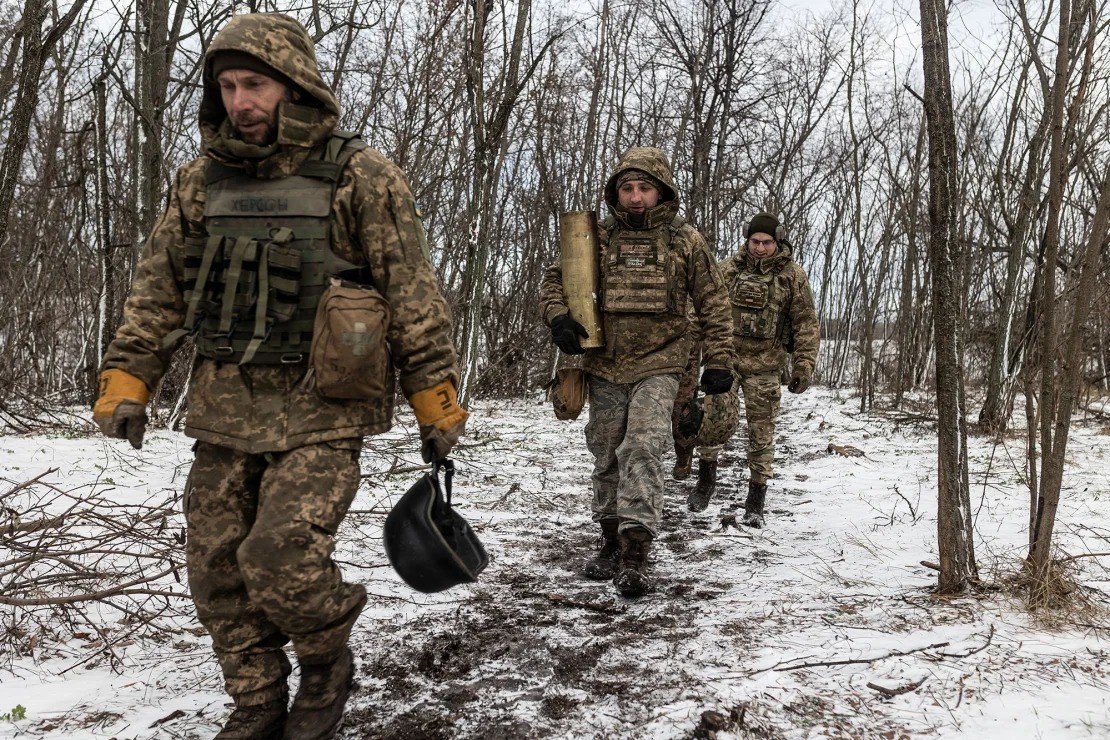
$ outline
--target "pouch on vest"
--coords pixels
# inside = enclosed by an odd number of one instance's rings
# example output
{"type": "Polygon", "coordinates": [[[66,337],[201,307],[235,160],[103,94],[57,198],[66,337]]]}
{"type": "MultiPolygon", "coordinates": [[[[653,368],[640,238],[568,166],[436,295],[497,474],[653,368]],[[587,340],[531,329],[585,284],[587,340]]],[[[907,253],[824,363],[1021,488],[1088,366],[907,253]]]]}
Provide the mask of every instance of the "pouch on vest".
{"type": "Polygon", "coordinates": [[[316,315],[309,361],[316,388],[322,396],[333,399],[364,400],[381,399],[392,391],[390,364],[386,335],[391,319],[391,310],[388,303],[378,291],[369,286],[356,285],[332,278],[320,299],[316,315]]]}
{"type": "Polygon", "coordinates": [[[782,328],[782,302],[781,291],[775,289],[773,275],[763,279],[741,280],[735,287],[733,291],[732,303],[734,311],[734,329],[736,335],[758,339],[778,339],[782,328]]]}
{"type": "Polygon", "coordinates": [[[588,393],[588,386],[585,373],[582,368],[562,368],[557,371],[550,385],[549,391],[556,418],[560,420],[576,420],[579,416],[585,405],[588,393]]]}

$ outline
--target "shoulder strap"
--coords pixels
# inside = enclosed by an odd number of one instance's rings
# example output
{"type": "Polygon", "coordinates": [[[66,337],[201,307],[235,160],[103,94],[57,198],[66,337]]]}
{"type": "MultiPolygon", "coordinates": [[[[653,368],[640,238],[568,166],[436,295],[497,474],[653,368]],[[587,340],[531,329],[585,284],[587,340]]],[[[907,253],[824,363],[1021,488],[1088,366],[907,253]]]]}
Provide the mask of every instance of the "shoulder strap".
{"type": "Polygon", "coordinates": [[[245,170],[241,167],[238,167],[223,163],[210,157],[205,167],[205,182],[206,186],[222,180],[243,175],[245,170]]]}
{"type": "Polygon", "coordinates": [[[346,131],[335,131],[323,146],[319,158],[311,156],[299,167],[297,174],[303,176],[327,180],[333,183],[338,183],[343,169],[349,159],[357,152],[368,148],[367,144],[359,138],[357,133],[346,131]]]}

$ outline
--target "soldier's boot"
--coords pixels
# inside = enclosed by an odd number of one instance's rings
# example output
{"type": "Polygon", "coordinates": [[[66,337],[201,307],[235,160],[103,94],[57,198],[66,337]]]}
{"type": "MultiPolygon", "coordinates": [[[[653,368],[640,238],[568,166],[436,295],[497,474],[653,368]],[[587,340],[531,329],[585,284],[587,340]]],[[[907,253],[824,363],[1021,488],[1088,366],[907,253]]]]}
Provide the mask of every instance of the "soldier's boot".
{"type": "Polygon", "coordinates": [[[647,559],[653,537],[648,530],[638,526],[629,528],[620,533],[621,554],[620,559],[620,569],[613,582],[619,592],[626,597],[639,597],[651,590],[653,585],[647,575],[647,559]]]}
{"type": "Polygon", "coordinates": [[[280,699],[253,706],[237,706],[228,719],[219,733],[215,736],[215,740],[281,740],[286,724],[288,712],[288,695],[284,694],[280,699]]]}
{"type": "Polygon", "coordinates": [[[750,479],[748,493],[744,504],[745,512],[741,524],[755,528],[762,528],[764,524],[764,507],[767,488],[766,482],[758,482],[750,479]]]}
{"type": "Polygon", "coordinates": [[[687,501],[688,509],[693,512],[700,512],[706,509],[715,490],[716,482],[717,460],[699,460],[699,478],[696,487],[690,494],[687,501]]]}
{"type": "Polygon", "coordinates": [[[693,448],[675,444],[676,462],[672,471],[672,478],[675,480],[682,480],[690,476],[692,466],[693,448]]]}
{"type": "Polygon", "coordinates": [[[301,665],[301,682],[293,703],[285,729],[284,740],[329,740],[335,737],[341,726],[348,697],[355,688],[353,655],[347,647],[336,660],[327,663],[301,665]]]}
{"type": "Polygon", "coordinates": [[[603,538],[603,542],[601,548],[585,565],[582,572],[587,579],[602,581],[612,579],[617,572],[621,550],[618,532],[619,519],[615,517],[604,517],[600,522],[603,538]]]}

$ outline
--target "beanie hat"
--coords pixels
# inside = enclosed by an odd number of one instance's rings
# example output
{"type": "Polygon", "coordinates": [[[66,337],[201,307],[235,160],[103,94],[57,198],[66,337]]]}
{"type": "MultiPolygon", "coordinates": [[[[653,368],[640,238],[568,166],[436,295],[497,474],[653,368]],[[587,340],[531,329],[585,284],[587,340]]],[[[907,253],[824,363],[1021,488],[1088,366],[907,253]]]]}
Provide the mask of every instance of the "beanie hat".
{"type": "Polygon", "coordinates": [[[778,236],[776,233],[780,226],[779,220],[772,214],[765,212],[761,212],[752,217],[746,230],[745,237],[749,237],[753,234],[758,233],[765,233],[772,236],[777,240],[778,236]]]}
{"type": "Polygon", "coordinates": [[[300,92],[300,87],[282,73],[259,58],[246,52],[237,50],[221,50],[214,53],[208,63],[212,80],[216,80],[223,71],[231,69],[241,69],[256,72],[267,76],[283,84],[291,90],[300,92]]]}
{"type": "Polygon", "coordinates": [[[618,190],[624,183],[632,181],[646,181],[662,193],[663,191],[663,184],[656,178],[643,170],[635,169],[628,169],[621,172],[617,177],[615,186],[618,190]]]}

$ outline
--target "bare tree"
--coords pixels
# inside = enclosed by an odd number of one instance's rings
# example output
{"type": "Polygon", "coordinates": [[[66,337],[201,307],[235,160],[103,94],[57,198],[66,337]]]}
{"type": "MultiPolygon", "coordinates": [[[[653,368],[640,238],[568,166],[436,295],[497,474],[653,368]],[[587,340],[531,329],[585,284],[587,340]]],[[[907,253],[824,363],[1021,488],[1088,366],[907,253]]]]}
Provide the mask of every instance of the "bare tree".
{"type": "Polygon", "coordinates": [[[921,16],[924,84],[924,103],[929,135],[929,250],[933,276],[933,320],[936,349],[936,390],[938,413],[938,543],[940,566],[938,592],[959,593],[979,577],[974,555],[973,524],[969,495],[966,415],[959,334],[958,241],[953,214],[953,199],[958,189],[956,139],[948,47],[947,7],[943,0],[920,0],[921,16]]]}

